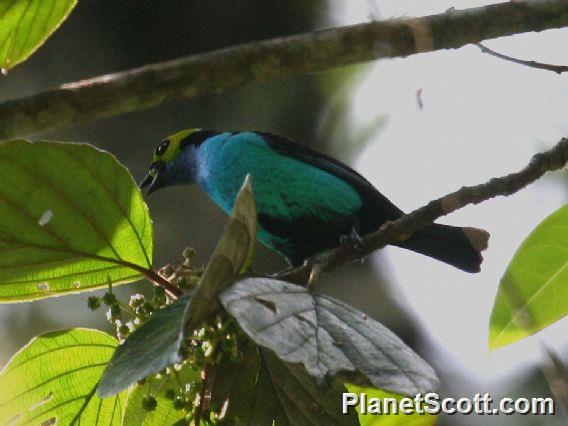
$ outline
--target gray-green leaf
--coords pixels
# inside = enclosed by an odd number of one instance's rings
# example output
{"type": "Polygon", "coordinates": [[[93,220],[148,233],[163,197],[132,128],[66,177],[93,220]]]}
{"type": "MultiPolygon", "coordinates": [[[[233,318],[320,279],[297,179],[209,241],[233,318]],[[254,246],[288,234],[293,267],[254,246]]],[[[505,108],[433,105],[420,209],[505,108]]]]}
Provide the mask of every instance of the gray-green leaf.
{"type": "Polygon", "coordinates": [[[288,363],[302,363],[309,374],[320,384],[324,384],[340,373],[349,375],[350,379],[365,377],[372,386],[398,393],[410,395],[433,390],[439,383],[433,369],[391,332],[383,326],[352,307],[329,297],[313,293],[303,287],[272,279],[262,278],[247,278],[236,283],[220,294],[220,300],[229,314],[234,317],[249,337],[259,345],[272,350],[282,360],[288,363]]]}
{"type": "Polygon", "coordinates": [[[195,296],[187,306],[184,322],[184,330],[188,333],[200,325],[217,304],[217,297],[221,290],[233,282],[238,276],[246,271],[252,262],[256,237],[257,221],[256,208],[252,188],[252,177],[248,174],[238,194],[230,217],[225,227],[222,235],[211,257],[195,292],[195,296]]]}
{"type": "Polygon", "coordinates": [[[102,400],[95,395],[97,384],[102,373],[118,343],[114,338],[98,330],[82,329],[74,329],[63,331],[51,332],[35,338],[14,356],[0,374],[0,424],[6,424],[10,421],[14,424],[44,424],[54,418],[59,425],[90,424],[120,425],[126,400],[126,394],[122,393],[112,398],[102,400]]]}
{"type": "Polygon", "coordinates": [[[186,294],[172,304],[154,313],[150,319],[132,333],[116,350],[101,379],[97,394],[102,397],[106,397],[116,394],[130,385],[155,373],[159,372],[170,365],[181,361],[180,349],[183,341],[182,328],[183,315],[187,304],[191,298],[193,291],[186,294]]]}
{"type": "Polygon", "coordinates": [[[42,298],[66,293],[83,291],[106,286],[110,280],[115,284],[130,282],[140,279],[144,271],[152,267],[153,234],[151,219],[140,192],[128,171],[110,154],[84,144],[45,142],[32,143],[19,140],[0,145],[0,180],[4,183],[0,188],[0,302],[12,302],[42,298]]]}

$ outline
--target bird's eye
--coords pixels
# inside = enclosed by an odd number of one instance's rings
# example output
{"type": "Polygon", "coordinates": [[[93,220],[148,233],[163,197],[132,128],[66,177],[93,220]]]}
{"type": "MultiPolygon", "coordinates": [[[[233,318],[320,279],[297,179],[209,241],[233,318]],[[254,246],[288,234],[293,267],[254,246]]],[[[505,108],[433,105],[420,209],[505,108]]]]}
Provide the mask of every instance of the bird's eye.
{"type": "Polygon", "coordinates": [[[155,151],[155,154],[159,156],[163,155],[166,151],[169,145],[169,141],[162,141],[157,147],[155,151]]]}

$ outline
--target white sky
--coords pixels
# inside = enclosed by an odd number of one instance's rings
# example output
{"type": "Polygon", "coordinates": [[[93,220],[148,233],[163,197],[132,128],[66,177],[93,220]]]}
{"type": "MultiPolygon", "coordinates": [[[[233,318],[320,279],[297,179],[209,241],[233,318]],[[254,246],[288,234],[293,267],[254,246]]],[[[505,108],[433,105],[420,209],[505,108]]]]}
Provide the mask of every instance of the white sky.
{"type": "MultiPolygon", "coordinates": [[[[568,136],[568,76],[508,63],[482,53],[473,45],[457,50],[418,55],[404,59],[379,61],[352,94],[351,125],[355,129],[381,115],[388,115],[388,123],[381,133],[368,144],[353,165],[398,206],[408,211],[462,186],[480,183],[490,178],[519,170],[535,152],[552,146],[563,136],[568,136]],[[422,87],[423,112],[417,106],[416,91],[422,87]]],[[[567,186],[560,181],[568,178],[557,173],[510,197],[502,198],[464,209],[443,219],[443,223],[482,227],[492,234],[481,274],[469,275],[428,258],[395,248],[386,248],[394,277],[410,307],[438,343],[457,359],[475,378],[494,377],[540,359],[538,340],[530,338],[490,354],[488,350],[488,324],[494,297],[501,277],[516,248],[539,222],[566,202],[567,186]]],[[[568,64],[568,30],[553,30],[488,41],[486,45],[508,55],[558,64],[568,64]]],[[[413,16],[443,12],[451,6],[460,9],[494,3],[496,1],[442,1],[376,0],[382,18],[413,16]]],[[[369,0],[329,0],[335,25],[346,25],[369,20],[369,0]]],[[[567,321],[563,320],[537,336],[558,350],[568,346],[567,321]]]]}

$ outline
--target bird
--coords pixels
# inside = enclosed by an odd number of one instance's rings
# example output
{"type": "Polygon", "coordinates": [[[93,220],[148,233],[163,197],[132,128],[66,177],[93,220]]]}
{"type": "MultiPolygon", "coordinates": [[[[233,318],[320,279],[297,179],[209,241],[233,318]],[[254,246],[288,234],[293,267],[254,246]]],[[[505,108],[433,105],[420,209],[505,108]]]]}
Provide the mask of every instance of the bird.
{"type": "MultiPolygon", "coordinates": [[[[284,257],[290,268],[301,266],[308,258],[362,237],[379,229],[382,224],[400,218],[404,213],[375,188],[367,179],[345,164],[306,145],[285,137],[258,131],[218,131],[203,129],[186,129],[167,137],[157,145],[147,174],[140,184],[148,195],[162,188],[196,183],[225,213],[230,214],[240,188],[248,173],[252,176],[258,223],[257,239],[266,246],[284,257]]],[[[487,246],[489,234],[482,229],[431,223],[395,245],[433,258],[470,273],[480,272],[483,257],[481,253],[487,246]]]]}

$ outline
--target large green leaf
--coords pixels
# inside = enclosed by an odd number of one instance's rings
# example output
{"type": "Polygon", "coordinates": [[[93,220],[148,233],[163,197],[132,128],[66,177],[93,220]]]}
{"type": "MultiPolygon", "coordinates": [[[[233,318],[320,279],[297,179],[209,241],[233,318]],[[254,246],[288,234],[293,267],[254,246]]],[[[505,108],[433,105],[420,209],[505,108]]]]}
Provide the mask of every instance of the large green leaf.
{"type": "Polygon", "coordinates": [[[568,314],[568,205],[556,211],[539,224],[520,246],[509,265],[501,281],[494,304],[490,324],[490,345],[492,349],[509,344],[534,333],[562,318],[568,314]]]}
{"type": "Polygon", "coordinates": [[[58,27],[67,17],[76,4],[77,0],[1,0],[0,5],[0,68],[8,69],[27,59],[58,27]]]}
{"type": "Polygon", "coordinates": [[[108,362],[118,343],[114,338],[98,330],[79,329],[47,333],[35,338],[14,356],[0,374],[0,424],[7,424],[10,420],[17,424],[48,424],[48,420],[55,419],[59,425],[89,424],[120,425],[126,400],[125,393],[103,400],[95,396],[95,390],[103,370],[108,362]]]}
{"type": "Polygon", "coordinates": [[[110,154],[88,145],[51,142],[32,143],[20,140],[0,144],[0,223],[0,302],[10,302],[41,298],[65,293],[82,291],[105,286],[110,280],[115,284],[138,280],[145,269],[151,268],[153,239],[152,225],[148,211],[140,192],[128,171],[110,154]]]}
{"type": "Polygon", "coordinates": [[[370,384],[375,387],[406,395],[414,395],[420,392],[432,391],[439,383],[433,369],[388,329],[351,306],[324,295],[314,293],[303,287],[269,278],[247,278],[239,281],[223,292],[219,297],[227,312],[236,319],[243,331],[257,344],[273,351],[284,362],[292,364],[301,363],[309,374],[321,385],[328,384],[333,378],[344,377],[362,384],[370,384]]]}

